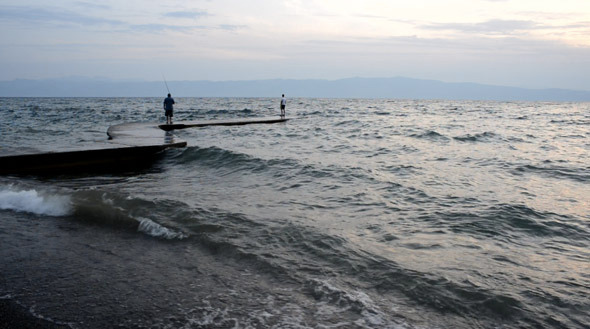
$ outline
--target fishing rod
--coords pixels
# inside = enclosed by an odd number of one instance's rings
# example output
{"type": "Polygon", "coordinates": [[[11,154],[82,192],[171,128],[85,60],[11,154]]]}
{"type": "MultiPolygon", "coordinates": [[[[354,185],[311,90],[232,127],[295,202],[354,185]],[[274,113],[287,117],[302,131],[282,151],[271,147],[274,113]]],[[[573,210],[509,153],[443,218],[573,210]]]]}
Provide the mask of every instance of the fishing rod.
{"type": "Polygon", "coordinates": [[[170,90],[169,89],[165,78],[163,74],[162,75],[163,79],[165,83],[168,93],[169,94],[170,94],[170,90]]]}

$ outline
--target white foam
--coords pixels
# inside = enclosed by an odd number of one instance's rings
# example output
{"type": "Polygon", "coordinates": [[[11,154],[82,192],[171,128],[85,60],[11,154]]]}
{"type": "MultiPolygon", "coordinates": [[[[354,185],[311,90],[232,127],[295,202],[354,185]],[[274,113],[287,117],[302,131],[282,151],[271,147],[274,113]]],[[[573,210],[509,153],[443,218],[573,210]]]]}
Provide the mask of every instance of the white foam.
{"type": "MultiPolygon", "coordinates": [[[[362,317],[354,321],[355,326],[361,328],[373,328],[396,329],[408,328],[404,323],[395,323],[387,320],[387,317],[366,293],[361,291],[355,290],[349,291],[337,287],[328,280],[312,279],[310,282],[314,288],[315,294],[324,301],[318,302],[318,315],[324,315],[332,313],[336,314],[344,310],[348,310],[353,307],[359,309],[362,317]]],[[[340,327],[341,324],[336,324],[333,328],[340,327]]],[[[330,328],[333,326],[324,326],[330,328]]]]}
{"type": "Polygon", "coordinates": [[[187,237],[186,235],[180,232],[176,232],[165,227],[149,219],[145,218],[139,218],[140,223],[138,229],[138,230],[147,234],[151,236],[156,237],[168,239],[172,240],[173,239],[183,239],[187,237]]]}
{"type": "MultiPolygon", "coordinates": [[[[72,323],[57,321],[52,319],[52,318],[44,316],[36,312],[35,308],[32,305],[29,309],[29,314],[38,319],[39,319],[61,326],[66,326],[70,328],[73,328],[72,323]]],[[[19,305],[23,306],[20,302],[16,301],[19,305]]]]}
{"type": "Polygon", "coordinates": [[[114,200],[112,198],[108,198],[107,194],[105,193],[103,193],[101,197],[103,203],[107,205],[114,206],[114,200]]]}
{"type": "Polygon", "coordinates": [[[57,216],[65,216],[71,213],[72,209],[71,200],[69,196],[52,194],[54,195],[44,195],[34,190],[15,190],[12,188],[0,188],[0,209],[5,210],[11,210],[19,212],[26,212],[40,215],[57,216]]]}
{"type": "Polygon", "coordinates": [[[183,328],[204,327],[220,327],[236,329],[240,327],[238,319],[230,317],[228,308],[222,309],[212,307],[208,300],[203,300],[205,306],[189,311],[190,314],[187,314],[187,324],[183,328]],[[231,323],[234,326],[230,327],[231,323]]]}

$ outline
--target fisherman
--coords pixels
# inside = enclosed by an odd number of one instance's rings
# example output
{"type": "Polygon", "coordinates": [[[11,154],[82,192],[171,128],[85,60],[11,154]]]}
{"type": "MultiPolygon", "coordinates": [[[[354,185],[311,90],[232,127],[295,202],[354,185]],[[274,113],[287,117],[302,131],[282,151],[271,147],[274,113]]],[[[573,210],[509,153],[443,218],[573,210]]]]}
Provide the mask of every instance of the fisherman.
{"type": "Polygon", "coordinates": [[[281,114],[281,118],[283,118],[285,117],[285,113],[286,101],[285,96],[286,95],[282,94],[282,98],[280,104],[281,114]]]}
{"type": "Polygon", "coordinates": [[[173,104],[175,104],[175,102],[170,93],[168,93],[167,98],[166,97],[163,103],[164,105],[165,115],[167,120],[167,124],[172,124],[173,110],[173,104]]]}

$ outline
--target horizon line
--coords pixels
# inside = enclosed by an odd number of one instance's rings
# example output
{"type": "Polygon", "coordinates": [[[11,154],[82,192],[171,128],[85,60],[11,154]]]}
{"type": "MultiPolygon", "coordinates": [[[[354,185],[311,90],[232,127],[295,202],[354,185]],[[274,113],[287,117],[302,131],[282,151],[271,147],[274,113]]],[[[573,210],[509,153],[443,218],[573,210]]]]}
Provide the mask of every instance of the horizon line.
{"type": "MultiPolygon", "coordinates": [[[[552,90],[586,92],[590,92],[590,89],[575,89],[559,87],[530,87],[479,82],[467,81],[463,81],[457,82],[441,80],[430,78],[417,78],[397,75],[399,76],[375,77],[367,77],[355,76],[331,79],[333,78],[273,78],[251,79],[234,79],[216,80],[198,79],[168,80],[168,82],[211,82],[215,83],[232,82],[249,82],[272,81],[320,81],[333,82],[356,79],[361,80],[379,80],[402,79],[460,85],[465,84],[492,87],[500,87],[521,89],[533,91],[552,90]]],[[[115,78],[95,76],[66,76],[62,77],[40,78],[15,78],[11,80],[0,80],[0,82],[35,81],[52,81],[56,80],[71,81],[79,80],[96,81],[107,81],[115,83],[129,82],[150,83],[159,83],[163,80],[149,80],[138,78],[115,78]]]]}

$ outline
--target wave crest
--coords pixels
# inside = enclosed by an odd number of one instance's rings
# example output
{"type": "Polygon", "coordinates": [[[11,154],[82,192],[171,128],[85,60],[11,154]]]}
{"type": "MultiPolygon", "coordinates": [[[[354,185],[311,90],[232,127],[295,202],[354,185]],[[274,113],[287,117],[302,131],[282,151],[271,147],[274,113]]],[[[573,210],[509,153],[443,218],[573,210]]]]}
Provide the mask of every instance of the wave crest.
{"type": "Polygon", "coordinates": [[[169,228],[169,225],[175,226],[172,222],[169,217],[176,218],[176,217],[191,216],[183,212],[178,212],[175,208],[185,209],[181,204],[168,200],[166,202],[150,201],[139,198],[135,198],[111,192],[103,192],[90,190],[78,192],[73,195],[73,202],[75,208],[72,214],[76,219],[94,224],[138,231],[157,238],[172,239],[183,239],[189,236],[180,231],[169,228]]]}
{"type": "Polygon", "coordinates": [[[18,190],[11,187],[0,188],[0,209],[5,210],[11,210],[19,212],[25,212],[39,215],[56,216],[56,217],[69,215],[72,211],[71,199],[69,196],[56,194],[49,195],[34,189],[26,190],[18,190]]]}
{"type": "Polygon", "coordinates": [[[428,130],[428,131],[418,134],[419,133],[411,134],[410,137],[421,139],[425,139],[434,141],[438,140],[439,141],[446,141],[450,139],[444,135],[432,130],[428,130]]]}
{"type": "Polygon", "coordinates": [[[162,238],[170,240],[177,239],[183,239],[188,236],[180,232],[176,232],[157,223],[147,218],[138,218],[139,222],[138,231],[143,232],[153,237],[162,238]]]}
{"type": "Polygon", "coordinates": [[[473,134],[468,134],[466,135],[453,137],[455,140],[463,142],[486,142],[498,137],[498,135],[492,132],[483,132],[485,133],[480,133],[472,135],[473,134]]]}

